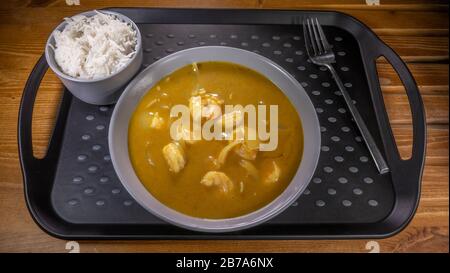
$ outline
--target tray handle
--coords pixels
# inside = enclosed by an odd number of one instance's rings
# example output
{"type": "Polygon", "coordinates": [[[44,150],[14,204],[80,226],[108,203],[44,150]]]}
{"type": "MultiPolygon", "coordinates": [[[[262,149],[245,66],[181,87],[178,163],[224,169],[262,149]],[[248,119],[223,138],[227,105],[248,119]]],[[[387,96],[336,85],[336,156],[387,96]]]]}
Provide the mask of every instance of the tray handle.
{"type": "Polygon", "coordinates": [[[65,107],[70,101],[68,98],[66,90],[61,101],[60,110],[56,119],[53,131],[50,138],[46,153],[43,158],[37,158],[33,155],[32,136],[32,118],[34,105],[37,93],[41,82],[48,68],[48,66],[44,54],[37,62],[32,71],[25,85],[20,105],[18,120],[18,137],[19,153],[23,171],[25,176],[36,174],[51,174],[54,167],[51,162],[59,155],[59,150],[61,143],[64,126],[64,121],[67,114],[67,107],[65,107]]]}
{"type": "Polygon", "coordinates": [[[425,157],[426,143],[426,120],[424,106],[421,96],[414,78],[404,62],[401,59],[389,46],[378,40],[377,50],[371,50],[372,56],[369,58],[370,62],[368,68],[368,76],[370,88],[377,91],[378,96],[372,96],[380,128],[385,128],[390,140],[384,143],[388,152],[388,156],[393,159],[409,166],[421,169],[425,157]],[[405,88],[411,111],[412,119],[413,135],[412,153],[410,159],[402,159],[397,148],[384,104],[376,66],[376,60],[380,57],[385,57],[397,73],[401,81],[405,88]]]}
{"type": "Polygon", "coordinates": [[[390,167],[396,194],[396,201],[391,216],[386,219],[387,221],[392,220],[393,226],[405,226],[411,220],[412,216],[417,208],[420,195],[420,183],[412,183],[412,181],[421,180],[425,160],[426,144],[426,121],[424,105],[416,83],[410,71],[400,57],[387,45],[379,39],[377,37],[362,45],[362,53],[368,57],[364,58],[366,68],[366,72],[378,123],[382,137],[388,163],[390,167]],[[410,159],[402,159],[398,151],[385,107],[376,67],[376,60],[381,56],[385,57],[393,67],[405,88],[412,115],[413,136],[412,153],[410,159]]]}

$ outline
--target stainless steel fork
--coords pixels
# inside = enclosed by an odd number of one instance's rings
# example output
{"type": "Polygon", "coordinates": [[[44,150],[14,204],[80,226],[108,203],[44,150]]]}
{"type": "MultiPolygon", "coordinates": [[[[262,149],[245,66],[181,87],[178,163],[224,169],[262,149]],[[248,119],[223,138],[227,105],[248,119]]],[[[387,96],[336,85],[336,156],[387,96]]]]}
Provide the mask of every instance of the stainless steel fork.
{"type": "Polygon", "coordinates": [[[382,174],[389,172],[389,168],[365,123],[347,91],[332,64],[335,63],[335,56],[330,45],[327,40],[322,28],[317,18],[307,18],[303,20],[303,28],[306,50],[311,62],[317,65],[326,67],[330,72],[342,94],[349,110],[354,120],[357,125],[374,161],[379,173],[382,174]]]}

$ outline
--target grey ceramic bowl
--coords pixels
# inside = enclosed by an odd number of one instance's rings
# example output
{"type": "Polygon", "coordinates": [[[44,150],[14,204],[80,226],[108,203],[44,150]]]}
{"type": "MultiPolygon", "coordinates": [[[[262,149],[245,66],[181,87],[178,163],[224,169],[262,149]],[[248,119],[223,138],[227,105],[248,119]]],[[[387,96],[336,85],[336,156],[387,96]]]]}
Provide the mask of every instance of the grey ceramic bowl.
{"type": "MultiPolygon", "coordinates": [[[[142,49],[142,43],[140,31],[133,21],[124,15],[115,12],[105,11],[101,11],[102,13],[115,15],[121,20],[131,24],[137,35],[136,52],[130,61],[119,70],[113,74],[103,78],[90,80],[74,78],[64,73],[57,64],[54,57],[54,51],[49,45],[55,45],[54,35],[54,31],[59,30],[59,31],[63,30],[67,23],[63,22],[54,30],[48,39],[45,49],[45,54],[47,62],[52,70],[53,70],[68,90],[77,98],[87,103],[101,105],[110,104],[116,102],[122,90],[122,87],[137,73],[142,63],[143,56],[142,49]]],[[[96,11],[90,11],[79,14],[89,17],[95,15],[96,11]]]]}
{"type": "Polygon", "coordinates": [[[170,55],[152,64],[138,75],[126,88],[116,105],[110,122],[109,137],[109,148],[113,165],[122,184],[141,206],[153,214],[165,220],[178,226],[197,231],[210,232],[224,232],[240,230],[257,225],[275,216],[291,205],[301,194],[307,186],[315,170],[319,156],[321,137],[318,118],[312,103],[301,85],[285,70],[265,57],[251,52],[235,48],[215,46],[208,46],[184,50],[170,55]],[[254,212],[239,217],[224,219],[205,219],[188,216],[170,208],[158,201],[142,184],[135,173],[129,157],[128,144],[128,128],[130,119],[137,105],[146,92],[163,77],[180,68],[193,62],[203,62],[205,61],[224,61],[242,65],[252,69],[264,75],[280,88],[289,99],[296,109],[301,120],[304,137],[304,149],[301,162],[294,177],[286,189],[270,203],[254,212]]]}

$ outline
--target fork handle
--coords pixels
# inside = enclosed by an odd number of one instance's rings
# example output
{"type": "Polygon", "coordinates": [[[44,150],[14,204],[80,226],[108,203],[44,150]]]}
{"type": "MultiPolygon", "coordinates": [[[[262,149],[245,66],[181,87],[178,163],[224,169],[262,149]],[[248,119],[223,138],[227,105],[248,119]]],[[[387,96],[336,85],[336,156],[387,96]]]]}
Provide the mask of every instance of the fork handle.
{"type": "Polygon", "coordinates": [[[367,127],[362,117],[357,109],[354,104],[350,96],[341,80],[333,66],[330,63],[324,66],[326,66],[330,72],[342,94],[349,110],[368,148],[371,155],[380,174],[384,174],[389,172],[389,168],[381,152],[375,142],[373,137],[367,127]]]}

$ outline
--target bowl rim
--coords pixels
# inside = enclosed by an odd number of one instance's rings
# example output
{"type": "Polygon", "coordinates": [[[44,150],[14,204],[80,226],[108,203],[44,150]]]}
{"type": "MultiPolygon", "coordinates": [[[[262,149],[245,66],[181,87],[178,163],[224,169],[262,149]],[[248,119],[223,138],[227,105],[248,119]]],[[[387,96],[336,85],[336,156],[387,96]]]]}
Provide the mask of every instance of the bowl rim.
{"type": "MultiPolygon", "coordinates": [[[[162,58],[146,68],[131,81],[125,89],[115,106],[110,122],[108,137],[108,143],[112,162],[119,180],[132,197],[145,209],[159,218],[180,227],[196,231],[216,233],[236,231],[252,227],[268,220],[282,212],[294,202],[308,186],[315,172],[319,158],[321,143],[320,127],[317,114],[311,100],[302,86],[294,77],[281,67],[269,59],[253,52],[237,48],[221,46],[204,46],[182,50],[162,58]],[[116,155],[117,143],[118,122],[121,115],[120,111],[128,96],[135,96],[136,101],[133,106],[132,113],[146,92],[143,92],[139,97],[132,89],[139,84],[141,80],[145,79],[144,75],[151,73],[152,69],[165,64],[187,53],[209,51],[228,52],[224,54],[244,54],[274,71],[278,71],[281,77],[288,81],[291,86],[299,91],[298,96],[305,100],[301,103],[307,106],[308,110],[299,109],[313,119],[308,122],[310,129],[308,134],[305,133],[305,122],[295,104],[284,90],[275,83],[294,106],[301,121],[304,138],[302,158],[294,176],[286,188],[268,204],[252,212],[236,217],[220,219],[212,219],[189,216],[169,207],[161,202],[147,190],[137,176],[129,158],[128,143],[129,116],[126,120],[126,144],[124,148],[127,154],[116,155]],[[131,166],[131,172],[127,176],[123,170],[126,166],[121,166],[118,161],[131,166]],[[305,145],[306,139],[312,143],[316,141],[317,145],[305,145]],[[138,183],[133,186],[138,187],[139,191],[134,188],[130,183],[138,183]],[[303,174],[299,175],[301,169],[303,174]]],[[[234,63],[253,69],[273,82],[270,76],[263,73],[259,70],[239,62],[239,60],[234,63]]],[[[148,90],[164,76],[152,80],[151,86],[146,86],[148,90]]],[[[224,61],[215,58],[213,54],[209,55],[209,61],[224,61]]],[[[177,69],[182,67],[186,64],[181,64],[177,69]]],[[[147,75],[146,78],[154,78],[147,75]]]]}
{"type": "Polygon", "coordinates": [[[120,13],[106,10],[91,10],[85,12],[79,13],[70,17],[71,18],[76,16],[83,15],[87,17],[91,17],[98,13],[108,14],[117,16],[120,20],[131,24],[133,29],[136,31],[136,43],[134,55],[118,70],[112,74],[108,75],[104,77],[92,79],[82,79],[73,77],[64,73],[56,62],[54,55],[55,54],[53,49],[51,47],[52,43],[51,40],[54,39],[54,35],[57,30],[63,29],[67,23],[65,20],[58,25],[51,33],[48,38],[45,47],[45,55],[47,63],[54,72],[60,77],[64,79],[76,82],[85,83],[93,83],[102,81],[110,79],[115,76],[119,74],[127,68],[137,57],[142,49],[142,39],[140,31],[136,24],[128,17],[120,13]],[[49,61],[52,57],[56,65],[49,61]],[[50,48],[53,52],[53,53],[50,53],[50,48]]]}

